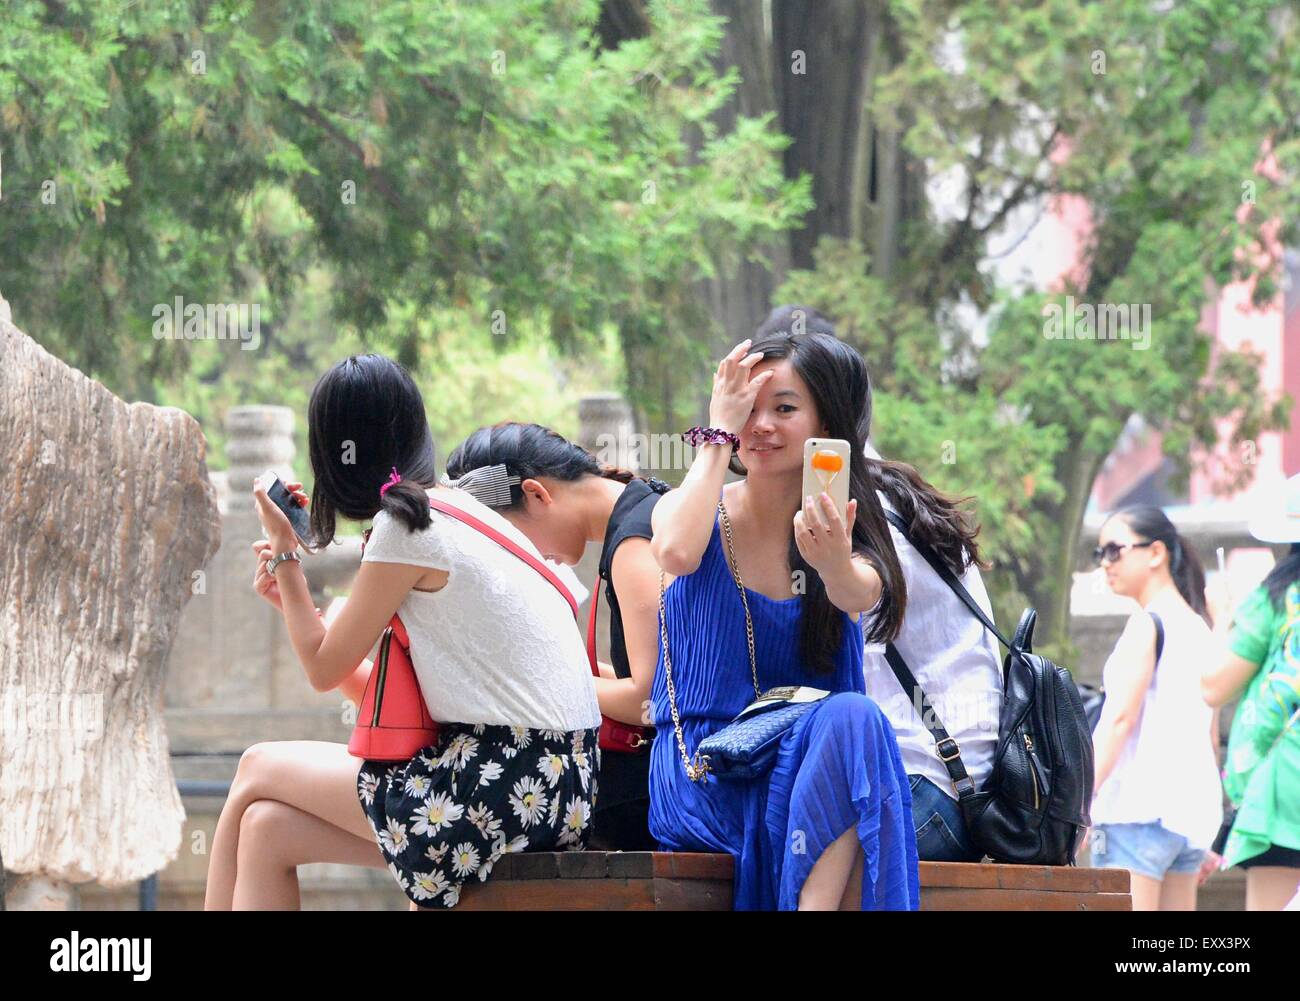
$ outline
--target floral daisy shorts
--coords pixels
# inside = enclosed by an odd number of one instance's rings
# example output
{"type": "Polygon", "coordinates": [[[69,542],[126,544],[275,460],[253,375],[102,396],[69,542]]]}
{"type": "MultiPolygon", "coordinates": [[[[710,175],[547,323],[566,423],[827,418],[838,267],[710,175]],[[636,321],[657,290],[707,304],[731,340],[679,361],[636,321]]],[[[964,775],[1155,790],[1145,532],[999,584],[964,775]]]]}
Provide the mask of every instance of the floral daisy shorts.
{"type": "Polygon", "coordinates": [[[363,761],[358,777],[358,795],[392,874],[408,898],[420,906],[455,907],[467,879],[486,881],[495,863],[503,854],[527,851],[584,850],[590,836],[600,757],[597,729],[562,731],[484,724],[440,723],[438,740],[405,763],[363,761]]]}

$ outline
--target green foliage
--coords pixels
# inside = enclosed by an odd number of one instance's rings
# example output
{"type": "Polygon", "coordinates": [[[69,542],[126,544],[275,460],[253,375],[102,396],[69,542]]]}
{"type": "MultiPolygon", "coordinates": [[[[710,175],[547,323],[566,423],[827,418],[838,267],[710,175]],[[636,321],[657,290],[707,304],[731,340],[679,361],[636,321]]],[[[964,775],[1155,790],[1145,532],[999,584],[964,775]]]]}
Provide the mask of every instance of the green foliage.
{"type": "MultiPolygon", "coordinates": [[[[159,0],[130,4],[11,0],[0,23],[1,287],[21,323],[59,355],[128,397],[178,402],[202,417],[220,452],[220,417],[237,402],[284,402],[300,412],[315,376],[350,351],[385,350],[416,370],[443,448],[477,424],[513,415],[572,426],[574,394],[624,377],[645,429],[679,425],[682,386],[706,379],[710,310],[698,283],[769,250],[810,208],[810,179],[783,176],[784,138],[769,117],[733,117],[737,80],[756,66],[719,67],[724,25],[704,0],[664,0],[644,6],[649,32],[610,49],[599,45],[597,0],[331,0],[159,0]],[[263,346],[155,340],[152,308],[179,295],[189,302],[261,304],[263,346]]],[[[1237,442],[1284,424],[1291,401],[1265,398],[1253,356],[1212,350],[1199,318],[1213,286],[1248,277],[1257,303],[1276,302],[1280,247],[1294,243],[1300,210],[1300,22],[1292,6],[1267,1],[894,0],[876,5],[882,41],[869,68],[872,128],[901,136],[908,192],[937,179],[959,193],[953,205],[909,207],[878,261],[852,241],[822,239],[812,270],[792,273],[777,298],[817,304],[866,354],[878,389],[874,437],[882,453],[912,462],[945,491],[972,496],[1004,594],[1030,596],[1060,639],[1078,530],[1094,475],[1130,416],[1141,413],[1181,463],[1225,428],[1237,442]],[[989,261],[1045,206],[1065,197],[1089,206],[1086,266],[1046,293],[1025,283],[1000,286],[989,261]],[[1150,306],[1150,345],[1046,338],[1044,308],[1071,294],[1078,303],[1150,306]]],[[[836,120],[830,110],[811,106],[796,113],[836,120]]],[[[1226,470],[1237,485],[1249,468],[1226,470]]]]}
{"type": "MultiPolygon", "coordinates": [[[[863,348],[881,390],[874,430],[882,454],[914,463],[941,488],[976,496],[989,552],[1005,575],[996,583],[1048,606],[1047,629],[1062,640],[1077,536],[1093,477],[1133,413],[1163,432],[1164,448],[1187,472],[1193,447],[1213,445],[1224,428],[1238,442],[1286,425],[1292,401],[1265,397],[1256,356],[1212,349],[1200,315],[1217,285],[1249,277],[1258,304],[1277,304],[1280,245],[1294,241],[1300,189],[1294,182],[1300,148],[1300,27],[1293,9],[1257,0],[1207,0],[1187,4],[1042,2],[1032,4],[899,0],[888,7],[899,34],[899,59],[876,83],[873,110],[903,130],[903,144],[931,175],[955,179],[959,193],[955,218],[928,211],[911,225],[890,281],[860,277],[872,264],[854,245],[823,240],[813,273],[794,273],[778,297],[815,304],[832,315],[863,348]],[[1050,296],[1027,286],[999,287],[988,264],[990,240],[1003,247],[1019,234],[1003,225],[1034,203],[1072,195],[1086,199],[1092,227],[1085,246],[1085,267],[1050,296]],[[1137,351],[1132,340],[1057,340],[1046,337],[1044,309],[1069,294],[1080,304],[1138,304],[1151,308],[1150,348],[1137,351]],[[944,465],[939,446],[952,442],[956,461],[944,465]],[[984,323],[971,323],[971,307],[984,314],[984,323]]],[[[1241,486],[1251,469],[1230,468],[1225,486],[1241,486]]]]}
{"type": "MultiPolygon", "coordinates": [[[[734,89],[736,74],[713,69],[722,26],[703,0],[664,0],[649,9],[654,31],[609,51],[599,47],[594,32],[601,6],[592,0],[496,0],[492,3],[343,0],[324,5],[277,2],[168,2],[111,6],[15,0],[0,26],[0,108],[5,126],[5,247],[0,286],[28,327],[58,354],[128,396],[150,399],[183,378],[198,352],[151,336],[154,306],[180,295],[190,302],[261,302],[270,347],[229,370],[263,364],[284,345],[279,333],[313,267],[329,270],[329,310],[306,308],[332,334],[391,352],[408,365],[433,360],[421,338],[431,327],[411,320],[450,310],[505,331],[492,343],[503,349],[531,331],[572,354],[599,342],[604,325],[649,312],[662,324],[688,284],[734,261],[792,223],[807,205],[807,181],[785,181],[778,153],[786,141],[765,122],[743,119],[721,133],[710,117],[734,89]],[[41,182],[55,179],[56,204],[41,202],[41,182]]],[[[282,353],[281,361],[301,366],[306,356],[282,353]]]]}
{"type": "Polygon", "coordinates": [[[858,245],[827,239],[818,248],[815,271],[794,272],[776,295],[780,301],[811,303],[835,319],[839,334],[862,351],[873,377],[874,408],[871,439],[882,455],[912,463],[935,487],[954,496],[978,498],[978,506],[971,508],[982,528],[984,556],[1004,566],[1024,558],[1035,546],[1030,522],[1034,501],[1059,501],[1063,492],[1052,476],[1053,461],[1065,441],[1060,427],[1031,424],[1005,400],[995,378],[971,382],[949,364],[952,349],[920,308],[898,301],[885,282],[869,275],[869,260],[858,245]]]}

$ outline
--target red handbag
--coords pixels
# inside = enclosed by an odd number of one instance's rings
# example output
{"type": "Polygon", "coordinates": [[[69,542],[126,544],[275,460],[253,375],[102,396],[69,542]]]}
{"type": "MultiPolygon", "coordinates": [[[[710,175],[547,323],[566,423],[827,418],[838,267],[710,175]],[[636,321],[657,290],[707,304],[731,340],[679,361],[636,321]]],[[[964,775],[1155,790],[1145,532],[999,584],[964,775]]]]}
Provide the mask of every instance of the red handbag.
{"type": "Polygon", "coordinates": [[[349,753],[362,759],[393,762],[407,761],[423,748],[436,742],[438,730],[428,711],[411,661],[408,634],[396,613],[382,634],[377,658],[367,681],[354,729],[348,744],[349,753]]]}
{"type": "MultiPolygon", "coordinates": [[[[632,753],[649,744],[643,727],[624,723],[603,715],[599,737],[599,747],[603,750],[608,750],[624,753],[632,753]]],[[[596,653],[596,642],[595,635],[598,600],[602,582],[599,576],[593,588],[587,632],[587,650],[593,676],[600,677],[596,653]]]]}

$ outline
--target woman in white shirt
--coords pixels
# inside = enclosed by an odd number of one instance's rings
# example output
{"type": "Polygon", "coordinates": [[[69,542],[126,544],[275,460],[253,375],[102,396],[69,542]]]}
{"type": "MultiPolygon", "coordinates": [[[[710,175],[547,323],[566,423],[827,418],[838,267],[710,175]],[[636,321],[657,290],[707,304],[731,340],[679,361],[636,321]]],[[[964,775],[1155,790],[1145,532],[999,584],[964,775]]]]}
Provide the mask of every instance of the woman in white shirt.
{"type": "MultiPolygon", "coordinates": [[[[932,705],[938,719],[957,744],[963,766],[978,791],[989,776],[997,743],[1003,681],[997,640],[971,612],[892,522],[889,528],[907,585],[908,607],[895,646],[932,705]]],[[[904,691],[885,658],[883,645],[867,646],[864,662],[867,693],[877,702],[893,725],[910,784],[919,859],[930,861],[968,862],[981,860],[983,853],[969,836],[952,779],[939,754],[934,737],[923,724],[915,697],[904,691]]],[[[924,481],[912,466],[883,460],[868,446],[869,471],[884,509],[901,514],[909,523],[909,534],[924,542],[942,558],[991,620],[993,612],[981,576],[975,527],[959,507],[924,481]]]]}
{"type": "Polygon", "coordinates": [[[1091,846],[1094,866],[1130,869],[1134,910],[1195,910],[1199,871],[1222,821],[1222,798],[1217,759],[1217,719],[1199,692],[1205,658],[1213,655],[1212,635],[1206,611],[1204,572],[1197,556],[1158,507],[1142,506],[1120,510],[1102,525],[1096,556],[1114,592],[1136,599],[1143,609],[1132,614],[1103,670],[1103,685],[1107,695],[1094,736],[1095,775],[1091,846]],[[1157,664],[1155,613],[1159,617],[1165,636],[1157,664]]]}
{"type": "Polygon", "coordinates": [[[396,612],[409,633],[411,660],[432,719],[439,721],[438,740],[404,763],[362,762],[342,744],[302,741],[256,744],[244,754],[215,834],[205,904],[208,909],[298,907],[297,865],[308,861],[387,867],[414,905],[455,907],[465,881],[487,879],[496,860],[508,851],[582,849],[589,838],[599,759],[600,714],[583,644],[569,605],[553,586],[511,552],[469,525],[429,508],[429,496],[437,496],[477,517],[540,559],[537,549],[509,522],[462,490],[437,488],[433,451],[422,398],[408,372],[386,357],[368,355],[345,359],[320,378],[308,407],[310,458],[315,479],[310,521],[317,545],[332,542],[337,517],[374,523],[348,603],[328,629],[316,613],[299,562],[272,560],[298,546],[288,520],[259,485],[254,494],[268,539],[254,545],[260,561],[254,587],[283,614],[290,639],[313,688],[360,700],[370,668],[364,658],[396,612]]]}

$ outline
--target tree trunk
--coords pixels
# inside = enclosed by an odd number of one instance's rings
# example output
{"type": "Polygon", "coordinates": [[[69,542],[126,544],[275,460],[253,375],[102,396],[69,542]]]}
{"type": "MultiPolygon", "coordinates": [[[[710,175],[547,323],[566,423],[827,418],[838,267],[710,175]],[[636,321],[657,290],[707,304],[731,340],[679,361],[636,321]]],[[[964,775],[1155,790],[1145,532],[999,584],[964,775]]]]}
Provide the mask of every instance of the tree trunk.
{"type": "MultiPolygon", "coordinates": [[[[743,259],[731,273],[721,273],[697,283],[698,295],[706,313],[707,357],[716,361],[741,340],[751,335],[770,310],[775,289],[783,282],[791,264],[788,240],[783,235],[767,250],[770,266],[743,259]]],[[[762,4],[746,0],[712,0],[713,12],[728,19],[724,41],[714,61],[720,72],[731,66],[740,67],[741,79],[730,100],[715,113],[713,120],[722,134],[732,130],[738,117],[756,117],[777,111],[773,74],[774,68],[762,4]]],[[[711,389],[708,369],[703,369],[690,384],[689,400],[692,412],[682,418],[692,421],[706,419],[711,389]]]]}
{"type": "Polygon", "coordinates": [[[1072,652],[1069,638],[1070,608],[1073,576],[1078,559],[1078,545],[1091,488],[1105,456],[1083,450],[1078,439],[1069,442],[1056,463],[1055,476],[1067,494],[1061,502],[1036,507],[1038,516],[1049,528],[1039,540],[1038,557],[1030,561],[1028,574],[1017,577],[1017,585],[1038,613],[1038,624],[1035,631],[1036,646],[1049,650],[1049,655],[1067,662],[1072,652]]]}
{"type": "MultiPolygon", "coordinates": [[[[873,256],[872,273],[890,278],[902,251],[907,222],[923,211],[923,169],[904,153],[897,133],[881,129],[868,108],[876,78],[891,65],[897,54],[884,3],[877,0],[772,0],[770,30],[762,4],[746,0],[712,0],[712,11],[728,20],[723,42],[715,61],[720,68],[738,66],[742,79],[729,101],[713,117],[720,130],[730,130],[737,117],[777,113],[777,126],[794,141],[783,158],[787,178],[811,174],[815,206],[802,225],[768,249],[769,266],[743,260],[733,272],[696,283],[704,321],[691,335],[705,346],[705,358],[715,360],[756,328],[774,304],[773,295],[792,267],[812,268],[814,248],[824,235],[858,239],[873,256]]],[[[706,416],[710,389],[707,365],[695,376],[677,370],[676,379],[685,383],[668,407],[662,391],[652,402],[635,398],[639,390],[658,381],[664,360],[633,345],[624,347],[627,364],[650,366],[644,371],[628,370],[629,392],[639,419],[656,410],[668,423],[655,427],[639,424],[641,430],[665,430],[706,416]]],[[[606,46],[643,35],[650,27],[640,0],[606,0],[598,29],[606,46]]]]}

